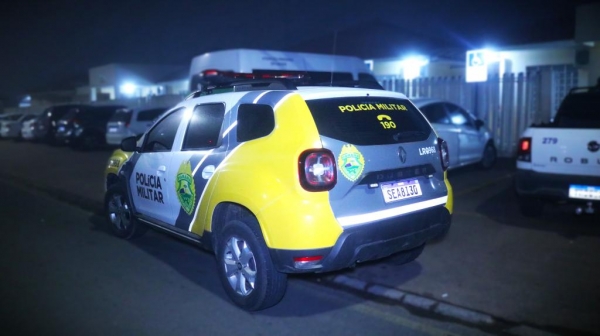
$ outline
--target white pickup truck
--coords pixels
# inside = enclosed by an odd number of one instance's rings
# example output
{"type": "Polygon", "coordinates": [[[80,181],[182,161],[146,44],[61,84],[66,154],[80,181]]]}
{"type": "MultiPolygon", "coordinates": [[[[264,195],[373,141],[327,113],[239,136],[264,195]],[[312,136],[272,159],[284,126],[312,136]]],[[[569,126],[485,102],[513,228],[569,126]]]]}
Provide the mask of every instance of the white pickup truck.
{"type": "Polygon", "coordinates": [[[524,131],[519,141],[517,159],[517,172],[515,176],[515,186],[521,212],[527,216],[537,216],[542,214],[545,204],[550,202],[559,203],[575,203],[577,214],[593,214],[600,203],[600,79],[596,87],[573,88],[561,104],[552,123],[541,125],[533,125],[524,131]]]}

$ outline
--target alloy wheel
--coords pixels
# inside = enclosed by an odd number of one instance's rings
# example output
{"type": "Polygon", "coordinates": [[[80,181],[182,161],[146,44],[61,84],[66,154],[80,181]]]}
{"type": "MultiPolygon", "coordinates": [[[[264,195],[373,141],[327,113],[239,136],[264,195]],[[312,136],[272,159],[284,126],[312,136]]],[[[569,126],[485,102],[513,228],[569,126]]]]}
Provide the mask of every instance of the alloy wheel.
{"type": "Polygon", "coordinates": [[[227,242],[223,252],[224,268],[225,266],[226,277],[233,290],[240,295],[247,296],[254,290],[255,286],[257,272],[256,261],[253,252],[247,242],[236,237],[231,237],[227,242]]]}

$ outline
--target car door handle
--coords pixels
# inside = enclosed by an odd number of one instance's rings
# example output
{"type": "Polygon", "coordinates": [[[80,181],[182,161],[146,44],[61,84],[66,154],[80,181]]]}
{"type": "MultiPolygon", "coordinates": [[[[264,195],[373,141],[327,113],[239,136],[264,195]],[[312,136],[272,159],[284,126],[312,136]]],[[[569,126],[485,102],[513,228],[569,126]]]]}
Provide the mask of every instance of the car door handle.
{"type": "Polygon", "coordinates": [[[160,166],[159,166],[157,170],[159,173],[163,173],[166,172],[166,166],[162,165],[160,166]]]}

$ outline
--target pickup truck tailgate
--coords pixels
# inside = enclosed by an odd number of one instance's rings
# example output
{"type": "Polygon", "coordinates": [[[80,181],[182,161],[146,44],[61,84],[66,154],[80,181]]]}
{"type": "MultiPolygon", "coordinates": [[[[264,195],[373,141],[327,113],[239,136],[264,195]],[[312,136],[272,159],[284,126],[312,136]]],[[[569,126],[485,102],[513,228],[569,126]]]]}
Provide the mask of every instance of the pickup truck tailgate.
{"type": "Polygon", "coordinates": [[[542,173],[549,173],[564,174],[588,176],[600,176],[600,132],[596,129],[573,129],[541,128],[534,128],[529,130],[524,136],[531,136],[532,170],[542,173]]]}

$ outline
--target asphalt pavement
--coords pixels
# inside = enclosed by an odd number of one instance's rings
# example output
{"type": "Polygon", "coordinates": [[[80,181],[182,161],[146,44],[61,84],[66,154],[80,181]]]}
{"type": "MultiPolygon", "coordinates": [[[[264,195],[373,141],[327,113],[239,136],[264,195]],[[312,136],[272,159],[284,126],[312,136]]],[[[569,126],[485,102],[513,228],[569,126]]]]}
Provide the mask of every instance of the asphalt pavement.
{"type": "MultiPolygon", "coordinates": [[[[569,207],[548,208],[541,218],[531,219],[523,217],[519,214],[511,186],[515,162],[501,159],[493,170],[485,171],[472,167],[461,168],[450,172],[449,177],[455,192],[455,209],[451,230],[447,236],[429,244],[417,260],[405,265],[394,265],[392,259],[358,265],[355,269],[307,277],[312,281],[339,288],[345,288],[355,293],[390,304],[404,307],[416,313],[455,321],[487,330],[520,335],[573,334],[598,334],[600,330],[600,287],[597,283],[600,273],[600,221],[597,216],[575,216],[569,207]]],[[[0,141],[0,178],[23,187],[44,191],[53,197],[94,212],[101,209],[103,194],[102,176],[110,151],[82,152],[39,144],[0,141]]]]}

